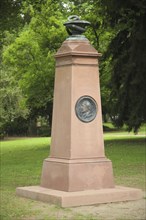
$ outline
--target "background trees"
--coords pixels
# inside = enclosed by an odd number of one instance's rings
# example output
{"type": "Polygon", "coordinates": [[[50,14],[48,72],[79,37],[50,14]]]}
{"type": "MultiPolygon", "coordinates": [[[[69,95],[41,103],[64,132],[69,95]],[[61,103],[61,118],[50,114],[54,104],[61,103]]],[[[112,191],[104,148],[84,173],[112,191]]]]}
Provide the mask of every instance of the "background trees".
{"type": "MultiPolygon", "coordinates": [[[[103,55],[100,62],[100,72],[103,115],[106,121],[107,114],[117,126],[121,126],[126,123],[130,131],[132,129],[137,130],[145,119],[146,93],[144,84],[145,76],[146,36],[145,33],[146,28],[144,23],[146,6],[145,1],[138,2],[134,0],[123,1],[91,0],[82,0],[78,1],[74,0],[55,1],[49,0],[37,1],[27,0],[23,1],[19,0],[3,1],[0,3],[1,8],[0,37],[1,42],[0,51],[0,55],[2,76],[7,79],[8,83],[2,83],[2,87],[3,91],[9,91],[9,96],[14,96],[13,90],[17,91],[15,101],[15,108],[13,103],[12,108],[15,116],[22,119],[27,116],[29,122],[36,121],[37,116],[42,116],[46,118],[51,125],[52,113],[53,93],[55,62],[54,55],[67,36],[65,29],[63,25],[69,15],[74,14],[81,15],[81,18],[90,21],[92,25],[86,32],[87,37],[98,51],[100,51],[103,55]],[[16,109],[20,111],[18,115],[16,109]]],[[[8,108],[4,115],[9,115],[8,108]]],[[[2,102],[2,109],[5,109],[2,102]]]]}
{"type": "Polygon", "coordinates": [[[7,39],[6,35],[5,43],[3,47],[3,61],[4,65],[11,68],[11,73],[14,77],[26,98],[26,104],[30,110],[29,119],[31,119],[31,122],[36,119],[39,115],[46,117],[51,125],[52,115],[53,92],[54,78],[54,70],[55,66],[54,59],[54,55],[58,47],[60,47],[61,43],[65,38],[65,31],[63,31],[64,28],[62,24],[63,17],[60,4],[54,3],[51,4],[51,1],[44,1],[45,4],[39,4],[34,6],[26,1],[22,9],[26,14],[21,17],[27,17],[25,25],[13,41],[9,44],[6,43],[7,39]]]}
{"type": "Polygon", "coordinates": [[[1,72],[0,91],[0,104],[1,102],[0,109],[0,131],[1,135],[5,135],[4,134],[7,130],[8,125],[13,122],[16,118],[21,117],[26,118],[29,112],[28,108],[26,106],[25,99],[20,88],[16,84],[15,78],[7,72],[12,70],[7,70],[3,68],[3,70],[1,67],[1,72]]]}
{"type": "Polygon", "coordinates": [[[137,131],[143,121],[146,120],[146,87],[144,82],[146,81],[146,22],[145,24],[146,16],[146,2],[144,1],[129,0],[125,2],[113,0],[109,2],[105,0],[103,3],[107,6],[106,10],[108,19],[107,20],[107,26],[111,25],[110,26],[116,30],[116,34],[111,41],[106,51],[106,57],[111,59],[110,63],[111,69],[111,79],[109,84],[111,88],[110,97],[110,102],[112,103],[111,110],[111,115],[117,115],[117,117],[114,121],[117,126],[123,126],[124,122],[127,125],[129,130],[137,131]]]}

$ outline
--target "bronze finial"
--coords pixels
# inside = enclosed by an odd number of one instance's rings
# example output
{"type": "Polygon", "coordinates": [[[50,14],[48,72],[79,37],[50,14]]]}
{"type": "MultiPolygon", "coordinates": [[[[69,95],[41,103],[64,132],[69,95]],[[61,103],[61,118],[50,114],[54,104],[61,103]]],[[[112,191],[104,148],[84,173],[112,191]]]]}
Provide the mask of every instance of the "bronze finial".
{"type": "Polygon", "coordinates": [[[64,27],[65,26],[67,31],[69,35],[73,36],[82,35],[82,33],[84,33],[86,29],[87,28],[85,27],[90,25],[90,22],[84,20],[80,20],[80,19],[77,15],[73,15],[68,17],[68,21],[64,23],[64,27]]]}

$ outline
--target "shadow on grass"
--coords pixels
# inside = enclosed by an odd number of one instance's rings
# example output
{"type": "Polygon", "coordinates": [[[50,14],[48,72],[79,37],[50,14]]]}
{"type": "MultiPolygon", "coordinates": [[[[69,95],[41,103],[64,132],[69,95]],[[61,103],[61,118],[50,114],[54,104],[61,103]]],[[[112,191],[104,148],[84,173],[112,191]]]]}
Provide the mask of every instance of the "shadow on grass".
{"type": "Polygon", "coordinates": [[[138,136],[134,137],[128,136],[130,137],[122,136],[124,137],[117,136],[119,137],[110,137],[113,139],[108,138],[110,139],[105,139],[105,141],[104,139],[105,143],[110,143],[108,142],[112,143],[110,142],[119,143],[117,142],[122,143],[134,143],[132,142],[137,143],[146,143],[146,137],[136,137],[138,136]]]}

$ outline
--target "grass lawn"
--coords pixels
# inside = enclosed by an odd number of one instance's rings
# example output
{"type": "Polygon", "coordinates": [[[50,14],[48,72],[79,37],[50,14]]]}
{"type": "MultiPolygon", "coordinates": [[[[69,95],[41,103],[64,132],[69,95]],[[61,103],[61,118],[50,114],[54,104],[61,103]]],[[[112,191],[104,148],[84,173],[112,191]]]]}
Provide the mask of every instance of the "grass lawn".
{"type": "MultiPolygon", "coordinates": [[[[45,204],[41,202],[33,201],[23,198],[17,197],[15,194],[15,189],[19,186],[36,185],[40,184],[40,180],[43,160],[48,157],[49,153],[50,142],[50,138],[24,138],[24,139],[1,141],[1,182],[0,186],[1,194],[1,212],[0,220],[30,220],[34,219],[41,220],[87,220],[91,220],[95,219],[92,215],[88,216],[83,215],[75,214],[69,209],[65,209],[52,205],[45,204]]],[[[112,160],[115,179],[116,184],[127,186],[136,187],[145,190],[145,159],[146,147],[144,134],[136,135],[124,133],[111,132],[110,134],[109,132],[105,134],[105,151],[108,158],[112,160]]]]}

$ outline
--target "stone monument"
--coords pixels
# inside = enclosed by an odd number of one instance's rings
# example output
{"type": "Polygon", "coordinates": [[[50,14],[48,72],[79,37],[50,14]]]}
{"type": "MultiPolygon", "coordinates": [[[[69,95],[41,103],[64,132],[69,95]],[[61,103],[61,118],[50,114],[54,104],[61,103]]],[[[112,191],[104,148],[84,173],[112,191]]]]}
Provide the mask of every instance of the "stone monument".
{"type": "Polygon", "coordinates": [[[58,204],[63,207],[65,207],[103,203],[123,201],[140,199],[143,196],[141,190],[131,188],[115,186],[111,161],[105,157],[104,147],[102,121],[99,78],[98,63],[98,57],[101,56],[93,47],[86,38],[81,34],[85,32],[85,27],[91,24],[89,22],[80,20],[78,16],[70,16],[68,21],[65,23],[66,29],[70,36],[63,43],[56,55],[56,63],[55,84],[53,110],[52,136],[51,143],[50,156],[44,160],[40,186],[21,187],[17,188],[17,195],[26,197],[37,200],[58,204]]]}

